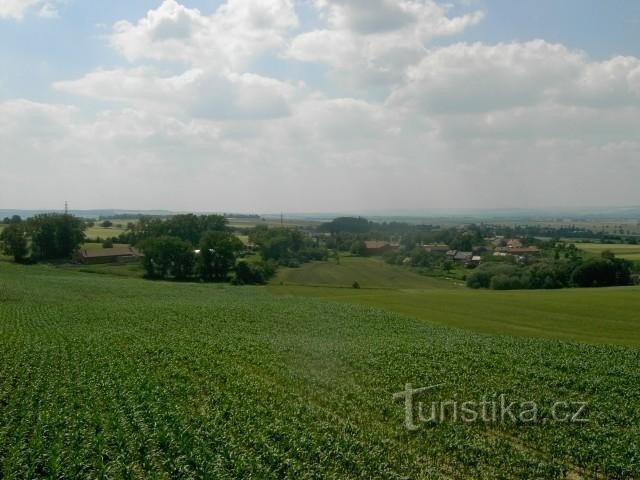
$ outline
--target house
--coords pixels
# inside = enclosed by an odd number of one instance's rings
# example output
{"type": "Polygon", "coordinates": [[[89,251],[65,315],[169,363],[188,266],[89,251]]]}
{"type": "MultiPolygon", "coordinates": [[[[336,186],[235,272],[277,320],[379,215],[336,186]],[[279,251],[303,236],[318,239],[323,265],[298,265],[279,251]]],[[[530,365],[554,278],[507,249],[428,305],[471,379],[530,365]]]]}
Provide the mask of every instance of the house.
{"type": "Polygon", "coordinates": [[[500,247],[496,248],[496,253],[516,255],[517,256],[521,256],[536,255],[540,253],[540,249],[536,246],[524,247],[510,247],[500,247]]]}
{"type": "Polygon", "coordinates": [[[378,256],[382,255],[387,252],[393,250],[397,248],[397,246],[393,245],[389,242],[385,241],[373,240],[364,241],[365,245],[365,251],[366,255],[371,256],[378,256]]]}
{"type": "Polygon", "coordinates": [[[88,264],[123,263],[126,263],[138,260],[144,256],[140,251],[132,247],[115,247],[113,248],[85,249],[81,249],[75,254],[73,259],[75,263],[88,264]]]}
{"type": "Polygon", "coordinates": [[[462,263],[468,263],[472,261],[473,256],[472,252],[463,252],[459,251],[453,256],[453,260],[462,263]]]}
{"type": "Polygon", "coordinates": [[[449,245],[443,244],[425,244],[420,246],[427,252],[430,253],[447,253],[450,249],[449,245]]]}

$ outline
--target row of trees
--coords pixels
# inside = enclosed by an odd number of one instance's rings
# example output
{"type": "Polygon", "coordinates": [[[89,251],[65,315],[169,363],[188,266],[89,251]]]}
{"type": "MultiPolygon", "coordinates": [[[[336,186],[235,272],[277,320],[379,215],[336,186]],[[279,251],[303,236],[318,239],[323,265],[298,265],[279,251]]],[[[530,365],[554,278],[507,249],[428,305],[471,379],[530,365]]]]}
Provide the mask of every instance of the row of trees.
{"type": "Polygon", "coordinates": [[[203,235],[196,251],[190,242],[177,237],[165,235],[147,239],[138,246],[145,254],[143,262],[147,277],[155,279],[169,279],[184,280],[197,278],[203,281],[227,281],[231,273],[235,272],[234,283],[243,284],[264,284],[275,272],[275,266],[268,262],[250,263],[238,260],[245,250],[243,243],[234,235],[229,232],[210,231],[203,235]]]}
{"type": "Polygon", "coordinates": [[[485,288],[497,290],[532,289],[553,289],[571,287],[595,287],[624,286],[633,284],[632,273],[633,263],[627,260],[616,258],[612,252],[603,252],[602,257],[585,259],[580,255],[576,255],[571,251],[561,255],[556,255],[544,258],[529,265],[516,264],[508,261],[500,261],[488,262],[481,265],[468,276],[467,285],[472,288],[485,288]]]}
{"type": "Polygon", "coordinates": [[[137,244],[151,238],[156,238],[164,236],[170,236],[189,242],[193,245],[198,245],[205,234],[212,231],[229,231],[227,224],[227,220],[224,216],[216,215],[205,215],[183,214],[173,216],[165,219],[157,217],[141,217],[138,222],[128,223],[126,231],[118,239],[121,243],[137,244]]]}
{"type": "Polygon", "coordinates": [[[270,228],[266,226],[258,226],[250,232],[249,237],[250,241],[256,245],[263,260],[272,261],[283,266],[296,267],[303,263],[311,261],[326,261],[328,258],[328,251],[324,246],[320,246],[317,241],[307,236],[301,231],[296,229],[278,228],[270,228]]]}
{"type": "Polygon", "coordinates": [[[84,232],[85,224],[81,219],[68,214],[41,214],[24,221],[14,217],[4,229],[0,235],[0,246],[4,254],[11,256],[18,262],[23,262],[29,259],[33,261],[64,259],[69,259],[85,240],[84,232]]]}

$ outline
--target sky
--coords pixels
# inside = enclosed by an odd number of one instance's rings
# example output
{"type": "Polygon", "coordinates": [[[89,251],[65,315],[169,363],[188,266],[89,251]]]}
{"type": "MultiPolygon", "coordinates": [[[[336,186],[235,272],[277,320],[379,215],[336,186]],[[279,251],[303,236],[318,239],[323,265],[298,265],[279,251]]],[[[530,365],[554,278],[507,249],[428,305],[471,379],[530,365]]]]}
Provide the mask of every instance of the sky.
{"type": "Polygon", "coordinates": [[[67,202],[74,209],[156,209],[256,213],[409,210],[444,208],[537,208],[640,205],[640,1],[625,0],[297,0],[0,0],[0,209],[55,209],[67,202]]]}

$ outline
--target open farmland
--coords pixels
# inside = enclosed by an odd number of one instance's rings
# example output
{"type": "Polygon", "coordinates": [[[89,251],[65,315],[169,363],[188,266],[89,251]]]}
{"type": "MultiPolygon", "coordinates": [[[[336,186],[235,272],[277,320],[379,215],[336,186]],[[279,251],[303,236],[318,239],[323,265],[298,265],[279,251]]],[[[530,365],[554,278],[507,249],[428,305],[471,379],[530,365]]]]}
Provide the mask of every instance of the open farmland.
{"type": "Polygon", "coordinates": [[[584,478],[596,471],[608,478],[640,476],[638,441],[640,437],[640,349],[615,346],[598,346],[473,333],[363,306],[343,305],[318,299],[271,296],[266,289],[156,282],[80,273],[40,266],[23,267],[1,262],[0,267],[0,441],[0,476],[7,478],[57,477],[255,478],[584,478]],[[556,398],[589,402],[588,424],[442,424],[407,433],[402,406],[391,399],[407,382],[417,386],[443,383],[438,396],[475,399],[504,392],[515,400],[536,400],[544,417],[556,398]]]}
{"type": "Polygon", "coordinates": [[[297,268],[282,268],[273,282],[274,284],[339,287],[351,287],[356,280],[362,288],[406,288],[413,289],[438,288],[456,288],[453,283],[445,280],[429,278],[398,266],[389,265],[379,258],[341,256],[339,265],[333,258],[328,262],[317,262],[305,264],[297,268]]]}
{"type": "Polygon", "coordinates": [[[576,246],[580,249],[588,253],[595,254],[600,254],[605,251],[612,251],[618,257],[634,261],[640,261],[640,245],[620,244],[592,243],[577,243],[576,246]]]}

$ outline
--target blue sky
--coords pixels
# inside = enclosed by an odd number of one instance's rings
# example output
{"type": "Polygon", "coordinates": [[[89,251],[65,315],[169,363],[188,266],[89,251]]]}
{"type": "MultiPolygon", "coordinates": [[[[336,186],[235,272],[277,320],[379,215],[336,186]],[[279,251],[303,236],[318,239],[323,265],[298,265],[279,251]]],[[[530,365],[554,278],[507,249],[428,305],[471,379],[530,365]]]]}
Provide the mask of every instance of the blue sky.
{"type": "Polygon", "coordinates": [[[640,138],[626,126],[638,120],[640,88],[640,2],[581,0],[467,0],[450,3],[431,0],[321,0],[206,0],[66,1],[24,0],[0,1],[0,109],[11,141],[0,147],[7,185],[0,185],[0,202],[7,207],[45,207],[59,203],[61,194],[43,183],[59,173],[59,185],[74,193],[80,206],[97,207],[262,210],[340,210],[342,206],[384,208],[501,206],[507,198],[511,206],[582,205],[602,201],[594,195],[594,185],[606,185],[603,201],[608,204],[640,204],[635,186],[640,138]],[[120,192],[82,186],[92,169],[104,169],[107,179],[125,163],[135,174],[152,171],[141,197],[139,183],[123,184],[120,192]],[[19,185],[28,165],[42,172],[42,197],[27,196],[19,185]],[[179,22],[192,36],[157,40],[159,24],[177,27],[179,22]],[[161,194],[173,182],[189,191],[175,206],[161,194]],[[307,190],[299,185],[321,179],[339,192],[333,199],[324,198],[320,185],[307,190]],[[229,195],[245,182],[251,186],[245,196],[232,202],[229,195]],[[483,179],[488,185],[469,193],[470,176],[483,179]],[[206,179],[223,193],[209,197],[206,179]],[[191,168],[200,168],[201,176],[192,185],[191,168]],[[616,187],[613,172],[628,172],[616,187]],[[43,6],[55,11],[56,15],[41,16],[43,6]],[[523,180],[514,164],[532,177],[523,180]],[[119,132],[110,121],[129,126],[119,132]],[[67,155],[64,161],[51,160],[51,155],[67,155]],[[305,198],[292,207],[289,198],[305,198]]]}

